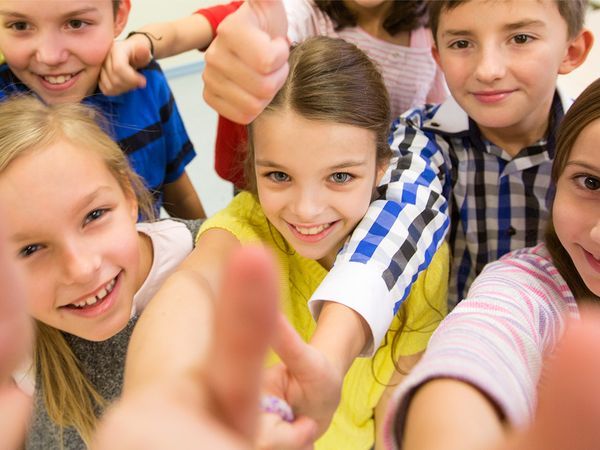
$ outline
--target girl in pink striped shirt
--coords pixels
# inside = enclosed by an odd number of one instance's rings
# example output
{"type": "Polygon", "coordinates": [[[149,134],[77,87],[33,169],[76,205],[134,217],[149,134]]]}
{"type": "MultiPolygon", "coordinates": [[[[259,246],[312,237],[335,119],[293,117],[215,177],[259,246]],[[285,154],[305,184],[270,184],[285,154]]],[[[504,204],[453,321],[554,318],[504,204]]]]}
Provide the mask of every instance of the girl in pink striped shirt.
{"type": "Polygon", "coordinates": [[[552,175],[556,188],[551,221],[546,233],[546,242],[535,247],[516,251],[487,266],[473,284],[467,296],[442,323],[431,339],[425,355],[396,393],[386,423],[387,448],[468,449],[492,448],[505,440],[509,429],[530,423],[536,408],[538,388],[546,383],[545,361],[554,354],[557,342],[564,330],[567,317],[579,317],[579,307],[582,300],[597,302],[600,298],[600,146],[600,78],[583,92],[567,113],[558,133],[557,146],[552,175]]]}

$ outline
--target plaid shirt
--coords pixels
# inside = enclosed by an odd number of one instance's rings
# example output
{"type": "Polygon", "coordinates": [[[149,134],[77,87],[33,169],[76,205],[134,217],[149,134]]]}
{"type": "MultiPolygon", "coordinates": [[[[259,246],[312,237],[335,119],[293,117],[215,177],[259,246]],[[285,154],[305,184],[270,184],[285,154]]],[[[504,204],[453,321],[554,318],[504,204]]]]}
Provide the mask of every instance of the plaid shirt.
{"type": "Polygon", "coordinates": [[[444,195],[448,200],[451,222],[448,238],[452,251],[451,274],[449,289],[449,306],[453,306],[465,296],[471,283],[487,263],[495,260],[512,250],[535,245],[542,239],[554,191],[550,178],[555,139],[554,133],[568,106],[557,91],[551,108],[549,132],[545,139],[523,149],[514,157],[484,138],[476,125],[452,98],[441,105],[429,106],[408,111],[396,122],[393,137],[393,147],[399,149],[401,155],[418,155],[427,161],[440,178],[444,195]]]}

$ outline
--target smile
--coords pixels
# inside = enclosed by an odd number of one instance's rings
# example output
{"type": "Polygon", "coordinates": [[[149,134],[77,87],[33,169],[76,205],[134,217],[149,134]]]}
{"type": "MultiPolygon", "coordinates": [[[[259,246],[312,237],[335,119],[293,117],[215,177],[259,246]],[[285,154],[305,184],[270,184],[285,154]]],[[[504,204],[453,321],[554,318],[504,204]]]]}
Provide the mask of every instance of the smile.
{"type": "Polygon", "coordinates": [[[97,294],[84,299],[78,302],[75,302],[65,306],[69,307],[82,308],[94,305],[104,299],[107,295],[111,293],[116,283],[116,277],[115,277],[100,289],[97,294]]]}
{"type": "Polygon", "coordinates": [[[62,75],[52,76],[48,75],[44,76],[43,75],[41,76],[44,80],[50,84],[54,85],[58,85],[63,84],[67,82],[73,78],[74,74],[66,74],[62,75]]]}
{"type": "Polygon", "coordinates": [[[316,235],[322,232],[326,229],[330,227],[333,223],[326,223],[328,224],[324,224],[310,227],[305,227],[295,226],[294,224],[294,227],[298,233],[309,236],[312,235],[316,235]]]}

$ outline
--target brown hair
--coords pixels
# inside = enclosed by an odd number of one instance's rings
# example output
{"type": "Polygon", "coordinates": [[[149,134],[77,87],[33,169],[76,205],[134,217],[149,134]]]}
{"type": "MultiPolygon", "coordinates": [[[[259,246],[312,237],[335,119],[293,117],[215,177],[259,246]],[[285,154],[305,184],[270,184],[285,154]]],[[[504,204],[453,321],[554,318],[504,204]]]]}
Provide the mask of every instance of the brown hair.
{"type": "MultiPolygon", "coordinates": [[[[588,0],[554,0],[557,5],[560,14],[566,22],[568,29],[568,38],[574,38],[582,30],[584,22],[586,10],[589,2],[588,0]]],[[[449,11],[470,0],[429,0],[429,26],[432,31],[434,39],[437,43],[437,31],[439,26],[439,22],[442,12],[449,11]]]]}
{"type": "MultiPolygon", "coordinates": [[[[83,152],[99,155],[126,194],[137,198],[139,210],[144,218],[152,219],[154,215],[152,198],[138,175],[134,173],[121,149],[103,130],[100,124],[105,125],[98,112],[80,103],[46,105],[32,95],[22,95],[0,102],[0,174],[17,158],[48,146],[62,138],[67,139],[83,152]]],[[[59,427],[74,426],[85,442],[89,444],[96,421],[95,411],[104,405],[104,401],[81,371],[79,363],[59,330],[36,321],[37,331],[35,344],[34,363],[43,389],[45,405],[49,416],[59,427]]]]}
{"type": "MultiPolygon", "coordinates": [[[[387,139],[390,128],[390,120],[391,116],[388,95],[381,75],[368,57],[354,45],[341,39],[319,36],[310,38],[293,48],[290,53],[289,62],[289,74],[283,86],[261,114],[267,114],[288,108],[303,117],[312,120],[330,121],[370,130],[375,134],[378,165],[388,164],[391,152],[387,139]]],[[[246,156],[245,169],[248,190],[256,194],[256,175],[254,165],[253,128],[251,123],[248,129],[248,151],[246,156]]]]}
{"type": "MultiPolygon", "coordinates": [[[[582,130],[591,123],[600,119],[600,77],[584,90],[567,112],[557,132],[556,152],[552,169],[552,180],[555,185],[564,170],[575,142],[582,130]]],[[[560,241],[555,231],[552,219],[550,219],[545,233],[546,245],[558,270],[565,280],[576,298],[597,298],[586,285],[577,270],[572,260],[560,241]]]]}
{"type": "MultiPolygon", "coordinates": [[[[425,25],[427,21],[427,3],[423,0],[404,0],[402,1],[390,1],[391,4],[390,9],[383,23],[383,28],[392,36],[403,31],[412,31],[425,25]]],[[[355,15],[346,5],[344,1],[336,0],[315,0],[316,6],[330,17],[336,24],[336,30],[340,30],[346,27],[357,26],[357,19],[355,15]]]]}

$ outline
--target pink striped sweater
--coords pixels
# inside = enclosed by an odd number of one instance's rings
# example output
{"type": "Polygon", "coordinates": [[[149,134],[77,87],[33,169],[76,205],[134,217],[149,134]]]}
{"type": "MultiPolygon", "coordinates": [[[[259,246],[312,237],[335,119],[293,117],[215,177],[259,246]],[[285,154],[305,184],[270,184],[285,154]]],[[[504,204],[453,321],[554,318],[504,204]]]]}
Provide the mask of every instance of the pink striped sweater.
{"type": "Polygon", "coordinates": [[[442,103],[449,94],[443,74],[435,62],[431,54],[432,39],[431,32],[425,28],[420,28],[411,32],[409,47],[399,45],[381,40],[370,35],[359,27],[347,27],[339,31],[335,31],[335,23],[310,0],[284,0],[288,21],[288,37],[291,42],[300,42],[311,36],[322,35],[341,38],[354,44],[366,53],[377,66],[382,74],[389,94],[393,120],[408,109],[428,103],[442,103]]]}
{"type": "Polygon", "coordinates": [[[386,449],[399,449],[400,445],[396,439],[404,423],[409,399],[418,387],[428,380],[439,378],[452,378],[465,381],[487,394],[512,425],[521,426],[529,422],[536,407],[537,386],[542,378],[542,364],[545,357],[551,354],[564,328],[566,315],[578,317],[578,307],[568,286],[554,265],[544,244],[534,247],[515,251],[486,266],[471,286],[468,297],[457,305],[434,333],[423,358],[397,390],[390,402],[385,425],[386,449]]]}

